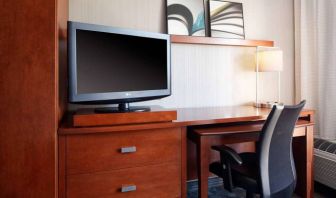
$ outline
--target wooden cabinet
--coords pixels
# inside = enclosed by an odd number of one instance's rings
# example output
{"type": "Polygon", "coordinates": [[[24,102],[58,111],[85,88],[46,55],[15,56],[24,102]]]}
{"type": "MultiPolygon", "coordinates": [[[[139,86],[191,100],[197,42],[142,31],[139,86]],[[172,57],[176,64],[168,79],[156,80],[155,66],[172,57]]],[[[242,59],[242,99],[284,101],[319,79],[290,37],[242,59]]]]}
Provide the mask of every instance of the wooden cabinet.
{"type": "Polygon", "coordinates": [[[69,135],[60,135],[59,149],[60,175],[60,197],[79,197],[83,198],[88,197],[159,197],[181,197],[181,181],[182,129],[178,127],[172,128],[152,129],[125,131],[108,131],[96,133],[69,135]]]}
{"type": "MultiPolygon", "coordinates": [[[[203,182],[205,185],[208,174],[203,172],[208,170],[208,163],[213,159],[219,159],[218,153],[213,158],[210,149],[211,145],[229,144],[241,152],[255,151],[255,142],[258,138],[262,125],[270,112],[270,109],[261,109],[250,106],[238,106],[236,107],[211,107],[178,109],[177,121],[169,122],[119,125],[95,127],[75,127],[69,122],[64,122],[58,132],[58,148],[59,164],[58,169],[59,177],[58,194],[60,198],[87,197],[94,198],[98,197],[129,198],[149,198],[158,197],[163,198],[186,197],[187,170],[189,179],[197,179],[197,173],[205,175],[203,182]],[[204,136],[208,136],[209,141],[197,141],[190,132],[197,128],[202,128],[204,136]],[[217,134],[223,130],[214,130],[225,126],[227,130],[224,134],[217,134]],[[197,163],[203,162],[203,169],[197,171],[197,163]],[[198,155],[203,159],[197,157],[197,149],[203,152],[198,155]],[[187,131],[189,140],[187,143],[187,131]],[[206,127],[211,130],[205,131],[206,127]],[[204,150],[200,149],[208,147],[204,150]]],[[[312,172],[313,154],[313,136],[314,110],[303,110],[294,132],[293,147],[298,179],[297,184],[297,192],[303,197],[312,197],[313,189],[313,176],[312,172]]],[[[201,192],[207,192],[206,186],[201,192]]]]}
{"type": "Polygon", "coordinates": [[[57,196],[57,136],[58,124],[68,103],[64,99],[66,95],[66,79],[63,71],[66,71],[67,55],[67,40],[66,36],[68,15],[68,0],[20,0],[18,1],[1,1],[0,12],[0,22],[1,26],[0,35],[0,122],[0,198],[7,198],[33,198],[40,197],[53,198],[57,196]]]}

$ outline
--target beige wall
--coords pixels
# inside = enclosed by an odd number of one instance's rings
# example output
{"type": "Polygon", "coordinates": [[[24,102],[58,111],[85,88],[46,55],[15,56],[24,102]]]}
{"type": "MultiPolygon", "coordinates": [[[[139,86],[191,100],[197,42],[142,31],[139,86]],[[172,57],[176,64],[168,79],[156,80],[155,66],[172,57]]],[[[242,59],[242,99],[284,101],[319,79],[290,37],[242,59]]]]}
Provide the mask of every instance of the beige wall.
{"type": "MultiPolygon", "coordinates": [[[[182,107],[232,105],[239,105],[253,102],[255,98],[255,87],[254,58],[255,48],[218,46],[172,44],[172,96],[160,100],[145,102],[145,104],[158,105],[169,107],[182,107]]],[[[294,99],[294,36],[293,13],[293,0],[279,0],[275,1],[263,0],[245,0],[236,2],[243,2],[246,39],[256,39],[271,40],[275,41],[276,46],[280,47],[284,52],[284,69],[281,80],[282,90],[281,89],[282,101],[286,103],[292,103],[294,99]]],[[[107,25],[141,30],[159,32],[165,32],[165,0],[70,0],[69,20],[107,25]]],[[[276,81],[273,74],[267,74],[262,76],[263,91],[275,97],[277,90],[269,91],[276,88],[276,81]]],[[[265,100],[273,98],[264,96],[265,100]]]]}

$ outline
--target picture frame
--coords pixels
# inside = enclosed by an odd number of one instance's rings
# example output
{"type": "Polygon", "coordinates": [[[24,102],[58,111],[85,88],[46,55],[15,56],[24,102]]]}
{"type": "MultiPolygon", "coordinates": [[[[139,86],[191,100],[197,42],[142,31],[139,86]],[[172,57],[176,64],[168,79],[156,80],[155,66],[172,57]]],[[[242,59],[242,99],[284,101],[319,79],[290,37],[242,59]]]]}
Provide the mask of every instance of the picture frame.
{"type": "Polygon", "coordinates": [[[244,16],[243,11],[243,7],[242,3],[234,2],[219,0],[208,0],[208,24],[210,37],[219,37],[229,39],[245,39],[244,16]]]}
{"type": "Polygon", "coordinates": [[[207,36],[207,30],[206,26],[207,26],[205,10],[205,5],[203,0],[166,0],[167,10],[166,9],[167,23],[167,34],[177,35],[198,36],[207,36]]]}

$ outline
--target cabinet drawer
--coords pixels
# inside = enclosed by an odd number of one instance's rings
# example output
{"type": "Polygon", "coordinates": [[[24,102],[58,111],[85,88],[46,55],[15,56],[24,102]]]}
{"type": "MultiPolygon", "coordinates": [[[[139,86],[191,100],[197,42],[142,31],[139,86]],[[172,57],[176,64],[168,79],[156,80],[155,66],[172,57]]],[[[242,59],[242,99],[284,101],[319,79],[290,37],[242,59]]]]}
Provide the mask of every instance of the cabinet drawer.
{"type": "Polygon", "coordinates": [[[150,198],[167,198],[181,197],[181,170],[179,165],[175,163],[167,163],[169,164],[152,165],[148,166],[125,169],[89,174],[71,175],[67,176],[67,198],[79,197],[83,198],[102,197],[125,198],[143,197],[150,198]],[[122,186],[123,190],[128,192],[122,192],[122,186]]]}
{"type": "Polygon", "coordinates": [[[116,169],[127,168],[160,163],[169,162],[178,162],[181,158],[181,128],[171,128],[169,129],[143,130],[143,131],[124,132],[116,134],[100,134],[78,135],[68,136],[66,140],[66,170],[67,174],[89,173],[91,172],[115,170],[116,169]]]}

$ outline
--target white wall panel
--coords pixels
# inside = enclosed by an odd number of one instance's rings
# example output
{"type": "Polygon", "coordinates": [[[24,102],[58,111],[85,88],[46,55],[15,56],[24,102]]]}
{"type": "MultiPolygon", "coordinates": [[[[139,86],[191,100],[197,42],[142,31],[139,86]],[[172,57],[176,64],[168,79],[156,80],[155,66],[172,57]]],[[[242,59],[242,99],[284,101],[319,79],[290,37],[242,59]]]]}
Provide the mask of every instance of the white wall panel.
{"type": "MultiPolygon", "coordinates": [[[[221,106],[246,104],[254,102],[255,96],[255,75],[253,71],[255,48],[233,47],[201,45],[172,44],[172,82],[173,96],[155,101],[144,102],[148,105],[161,105],[167,107],[221,106]]],[[[279,0],[275,1],[263,0],[245,0],[236,2],[243,2],[246,39],[251,39],[274,40],[276,45],[283,49],[284,53],[284,69],[281,82],[282,88],[282,101],[286,103],[292,103],[294,99],[294,47],[293,0],[279,0]]],[[[76,21],[92,23],[157,32],[165,32],[166,21],[164,0],[69,0],[70,4],[69,19],[76,21]]],[[[278,92],[267,91],[267,89],[276,89],[277,78],[265,77],[263,81],[265,84],[263,92],[273,94],[278,92]]],[[[70,105],[71,109],[77,106],[70,105]]]]}

